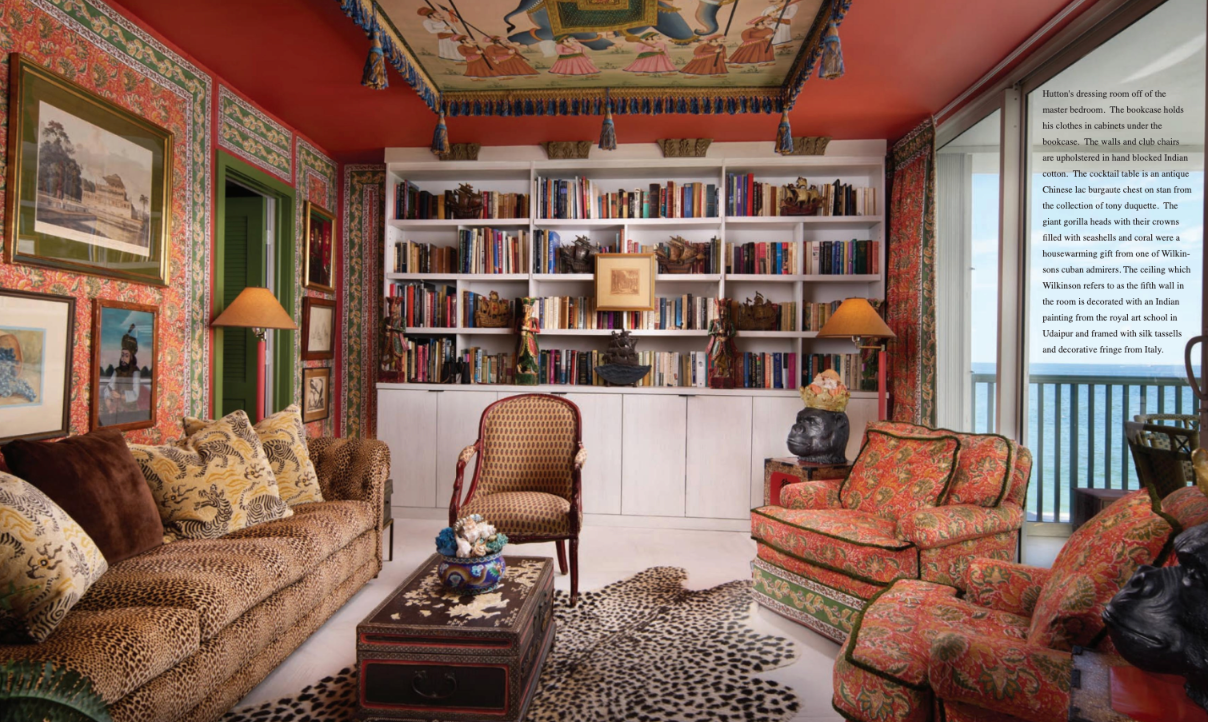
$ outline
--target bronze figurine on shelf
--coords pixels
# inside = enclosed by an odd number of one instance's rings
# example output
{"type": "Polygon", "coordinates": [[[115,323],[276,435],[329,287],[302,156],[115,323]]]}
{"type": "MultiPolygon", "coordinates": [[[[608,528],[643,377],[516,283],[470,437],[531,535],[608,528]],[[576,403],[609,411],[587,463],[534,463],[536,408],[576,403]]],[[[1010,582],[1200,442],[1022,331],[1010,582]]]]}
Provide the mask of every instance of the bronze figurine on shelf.
{"type": "Polygon", "coordinates": [[[476,219],[481,217],[483,202],[481,193],[475,191],[471,185],[466,183],[461,183],[453,195],[454,204],[450,210],[454,219],[476,219]]]}
{"type": "Polygon", "coordinates": [[[595,371],[609,386],[632,386],[645,377],[652,368],[648,365],[640,365],[636,348],[637,339],[633,338],[628,330],[612,331],[608,349],[601,356],[602,364],[595,367],[595,371]]]}
{"type": "Polygon", "coordinates": [[[710,323],[707,351],[707,374],[709,387],[716,389],[735,389],[738,373],[738,351],[734,340],[735,328],[730,316],[731,300],[723,298],[717,300],[718,317],[710,323]]]}
{"type": "Polygon", "coordinates": [[[760,292],[756,292],[754,303],[749,297],[738,309],[736,324],[737,330],[752,331],[764,331],[775,330],[777,326],[778,305],[766,301],[760,292]]]}
{"type": "Polygon", "coordinates": [[[822,195],[815,189],[810,188],[806,178],[799,177],[794,185],[785,186],[786,195],[781,205],[781,216],[815,216],[822,202],[822,195]]]}
{"type": "Polygon", "coordinates": [[[474,311],[474,322],[476,327],[483,328],[504,328],[512,326],[512,306],[511,302],[501,299],[496,291],[492,290],[487,298],[479,298],[474,311]]]}
{"type": "Polygon", "coordinates": [[[557,251],[559,268],[558,272],[563,274],[570,273],[577,274],[592,273],[594,269],[595,248],[587,236],[577,236],[573,244],[560,246],[557,251]]]}
{"type": "Polygon", "coordinates": [[[672,236],[669,242],[669,248],[659,247],[656,251],[659,273],[678,274],[684,274],[691,273],[694,265],[701,255],[696,245],[690,243],[680,236],[672,236]]]}
{"type": "Polygon", "coordinates": [[[389,298],[387,302],[389,307],[388,313],[383,320],[383,335],[382,356],[380,361],[379,380],[386,382],[405,381],[405,359],[407,351],[407,341],[405,337],[405,325],[402,313],[403,312],[402,299],[389,298]]]}

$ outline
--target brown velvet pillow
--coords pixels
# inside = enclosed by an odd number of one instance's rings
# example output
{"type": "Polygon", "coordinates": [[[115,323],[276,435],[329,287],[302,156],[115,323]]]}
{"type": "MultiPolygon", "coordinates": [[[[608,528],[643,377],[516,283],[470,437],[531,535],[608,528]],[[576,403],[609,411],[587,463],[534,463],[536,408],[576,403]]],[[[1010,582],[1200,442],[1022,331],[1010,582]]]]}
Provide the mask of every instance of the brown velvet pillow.
{"type": "Polygon", "coordinates": [[[102,429],[83,435],[70,437],[57,442],[13,441],[4,447],[4,456],[13,474],[33,485],[61,507],[93,540],[110,565],[162,544],[164,531],[154,498],[121,433],[115,430],[102,429]]]}

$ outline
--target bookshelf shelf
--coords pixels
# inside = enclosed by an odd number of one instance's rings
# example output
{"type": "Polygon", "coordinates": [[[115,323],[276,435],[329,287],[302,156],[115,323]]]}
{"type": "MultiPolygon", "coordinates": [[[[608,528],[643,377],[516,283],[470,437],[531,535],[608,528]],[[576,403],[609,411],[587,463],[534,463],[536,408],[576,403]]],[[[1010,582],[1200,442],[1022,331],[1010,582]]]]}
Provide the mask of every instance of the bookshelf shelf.
{"type": "Polygon", "coordinates": [[[531,279],[535,281],[556,282],[593,281],[595,275],[587,273],[582,274],[532,274],[531,279]]]}
{"type": "Polygon", "coordinates": [[[883,222],[883,215],[856,215],[854,216],[726,216],[725,221],[726,225],[736,227],[792,227],[800,224],[814,230],[859,228],[876,226],[883,222]]]}
{"type": "Polygon", "coordinates": [[[515,330],[507,327],[499,328],[460,327],[456,330],[459,335],[515,335],[515,330]]]}
{"type": "Polygon", "coordinates": [[[821,274],[808,274],[801,276],[801,280],[812,283],[868,283],[879,282],[883,279],[881,274],[835,274],[831,275],[821,274]]]}
{"type": "Polygon", "coordinates": [[[688,282],[711,283],[716,283],[721,280],[722,274],[673,274],[661,273],[656,275],[656,282],[688,282]]]}
{"type": "Polygon", "coordinates": [[[407,327],[405,332],[409,335],[422,336],[433,336],[456,335],[460,330],[456,328],[440,328],[418,327],[407,327]]]}
{"type": "Polygon", "coordinates": [[[530,225],[530,221],[527,217],[519,219],[413,219],[409,220],[391,219],[389,223],[391,227],[402,229],[448,228],[455,229],[461,227],[525,227],[530,225]]]}
{"type": "Polygon", "coordinates": [[[807,278],[803,275],[799,274],[726,274],[726,280],[734,282],[781,283],[788,283],[799,282],[807,278]]]}
{"type": "Polygon", "coordinates": [[[803,333],[795,331],[746,331],[740,330],[736,332],[738,338],[774,338],[795,339],[803,337],[803,333]]]}

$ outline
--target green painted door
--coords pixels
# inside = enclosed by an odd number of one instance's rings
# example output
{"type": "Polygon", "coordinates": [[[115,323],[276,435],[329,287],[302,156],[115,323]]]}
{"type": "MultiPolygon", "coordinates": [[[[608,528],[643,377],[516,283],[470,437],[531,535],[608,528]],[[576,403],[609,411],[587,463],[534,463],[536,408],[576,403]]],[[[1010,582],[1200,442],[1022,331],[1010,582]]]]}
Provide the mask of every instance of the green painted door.
{"type": "MultiPolygon", "coordinates": [[[[223,272],[223,308],[229,305],[246,286],[265,286],[266,201],[262,196],[228,197],[225,202],[225,220],[223,272]]],[[[222,416],[239,409],[247,410],[249,417],[254,416],[256,405],[255,393],[258,373],[257,342],[250,329],[227,328],[222,330],[224,341],[222,352],[222,400],[218,415],[222,416]]]]}

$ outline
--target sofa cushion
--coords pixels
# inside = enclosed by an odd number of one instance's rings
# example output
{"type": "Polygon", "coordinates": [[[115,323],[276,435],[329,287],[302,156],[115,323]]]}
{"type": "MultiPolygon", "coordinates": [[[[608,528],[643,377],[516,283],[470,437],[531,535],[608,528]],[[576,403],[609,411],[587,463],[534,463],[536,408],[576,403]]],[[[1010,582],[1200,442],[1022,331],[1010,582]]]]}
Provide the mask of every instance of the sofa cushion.
{"type": "Polygon", "coordinates": [[[1028,638],[1030,644],[1068,651],[1075,645],[1089,647],[1100,638],[1104,628],[1102,613],[1107,603],[1130,579],[1138,567],[1146,564],[1159,566],[1169,554],[1173,527],[1170,519],[1156,512],[1149,492],[1142,488],[1117,501],[1074,532],[1059,553],[1036,601],[1028,638]]]}
{"type": "Polygon", "coordinates": [[[87,434],[71,437],[55,442],[16,440],[4,446],[5,458],[14,474],[40,489],[71,517],[95,543],[110,565],[163,544],[163,526],[153,497],[120,432],[112,429],[101,429],[87,434]]]}
{"type": "Polygon", "coordinates": [[[894,537],[895,526],[892,521],[869,513],[845,509],[829,510],[796,510],[770,506],[752,510],[752,537],[783,553],[863,582],[884,585],[898,578],[918,578],[918,554],[915,547],[894,537]]]}
{"type": "Polygon", "coordinates": [[[91,538],[57,505],[34,486],[12,475],[0,473],[0,592],[4,596],[0,609],[0,643],[15,644],[44,641],[64,619],[68,612],[107,569],[107,562],[91,538]]]}
{"type": "Polygon", "coordinates": [[[995,434],[973,434],[933,428],[902,422],[879,421],[870,423],[867,428],[905,435],[938,437],[955,436],[961,443],[950,488],[943,502],[947,504],[967,504],[989,507],[998,506],[1006,493],[1015,461],[1015,445],[1005,437],[995,434]]]}
{"type": "Polygon", "coordinates": [[[354,501],[326,501],[320,503],[306,504],[295,507],[293,517],[239,530],[229,535],[224,539],[279,539],[289,544],[298,556],[301,573],[307,573],[333,553],[343,548],[363,532],[374,527],[376,523],[376,516],[372,507],[366,502],[354,501]]]}
{"type": "Polygon", "coordinates": [[[240,410],[197,429],[194,434],[174,445],[164,446],[131,445],[131,451],[150,487],[164,524],[166,542],[185,538],[213,539],[245,527],[290,516],[291,510],[281,499],[270,464],[245,412],[240,410]]]}
{"type": "Polygon", "coordinates": [[[840,490],[840,500],[847,509],[862,511],[896,521],[899,517],[923,506],[936,506],[944,498],[953,476],[957,456],[962,444],[952,435],[930,436],[906,435],[871,429],[866,434],[864,444],[840,490]]]}

